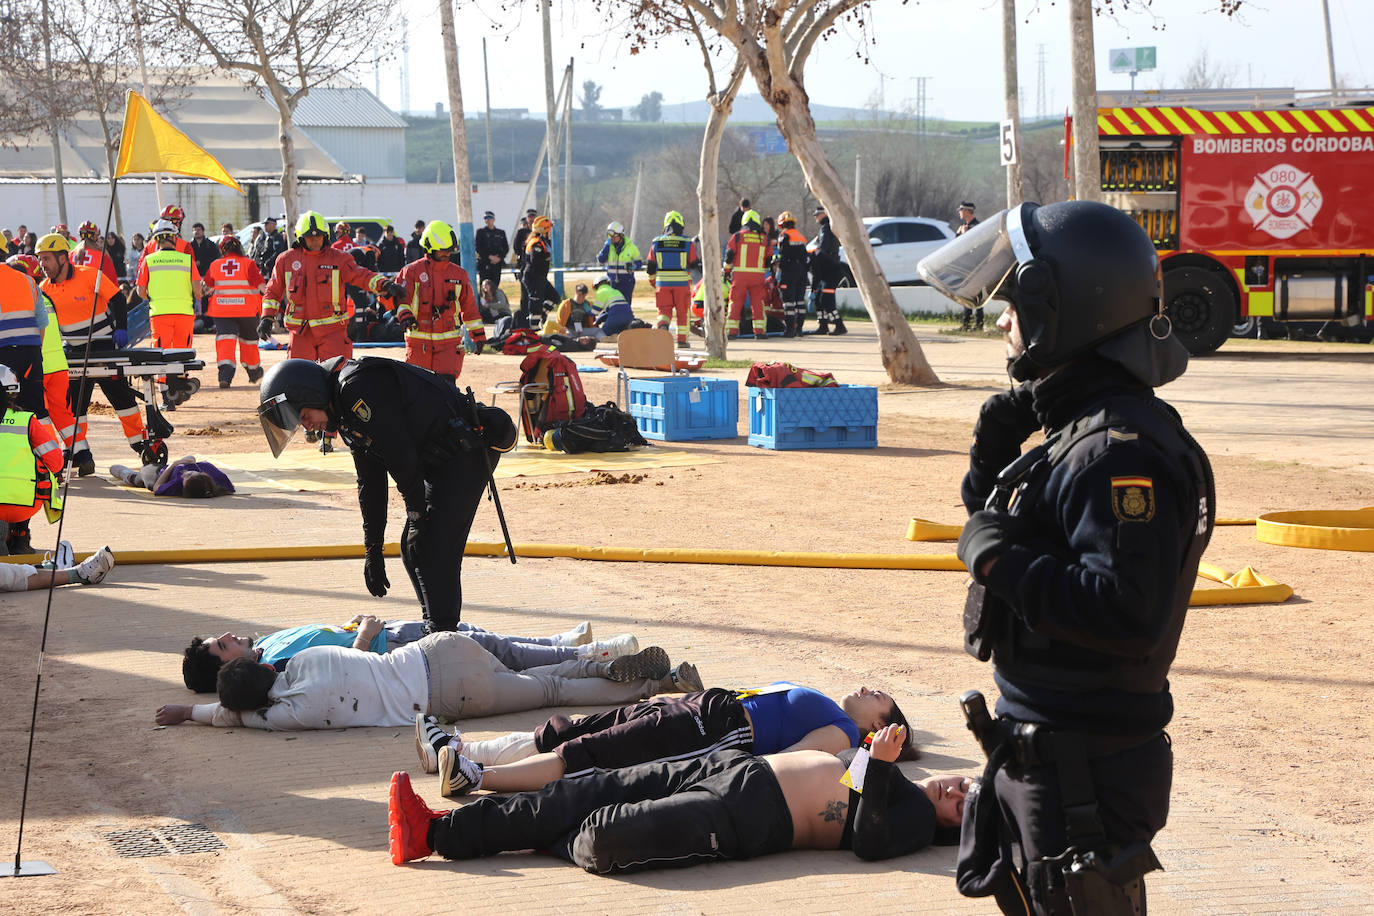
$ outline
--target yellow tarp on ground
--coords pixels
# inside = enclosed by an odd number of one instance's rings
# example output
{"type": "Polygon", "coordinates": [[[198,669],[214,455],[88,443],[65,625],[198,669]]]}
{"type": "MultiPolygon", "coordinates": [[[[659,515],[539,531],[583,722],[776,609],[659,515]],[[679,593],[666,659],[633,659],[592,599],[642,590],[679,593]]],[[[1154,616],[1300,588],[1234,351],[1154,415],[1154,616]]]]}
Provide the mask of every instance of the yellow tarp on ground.
{"type": "MultiPolygon", "coordinates": [[[[238,453],[200,456],[200,460],[209,461],[224,471],[241,491],[264,489],[296,491],[352,490],[357,486],[350,452],[344,447],[329,455],[322,455],[312,447],[290,448],[279,460],[266,453],[238,453]]],[[[611,472],[719,463],[719,459],[682,451],[647,448],[629,452],[570,454],[522,447],[502,456],[496,470],[497,479],[601,471],[611,472]]]]}

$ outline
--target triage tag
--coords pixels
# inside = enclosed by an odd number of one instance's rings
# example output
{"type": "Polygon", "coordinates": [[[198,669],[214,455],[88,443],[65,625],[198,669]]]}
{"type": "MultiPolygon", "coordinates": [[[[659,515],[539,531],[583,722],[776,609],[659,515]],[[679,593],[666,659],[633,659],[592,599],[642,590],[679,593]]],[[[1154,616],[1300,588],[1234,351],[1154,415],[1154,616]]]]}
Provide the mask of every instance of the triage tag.
{"type": "Polygon", "coordinates": [[[861,795],[862,795],[865,781],[867,767],[870,759],[870,748],[874,733],[869,733],[862,745],[855,754],[849,767],[840,780],[843,785],[861,795]]]}
{"type": "Polygon", "coordinates": [[[698,388],[691,388],[688,393],[689,402],[695,404],[701,402],[701,390],[698,388]]]}

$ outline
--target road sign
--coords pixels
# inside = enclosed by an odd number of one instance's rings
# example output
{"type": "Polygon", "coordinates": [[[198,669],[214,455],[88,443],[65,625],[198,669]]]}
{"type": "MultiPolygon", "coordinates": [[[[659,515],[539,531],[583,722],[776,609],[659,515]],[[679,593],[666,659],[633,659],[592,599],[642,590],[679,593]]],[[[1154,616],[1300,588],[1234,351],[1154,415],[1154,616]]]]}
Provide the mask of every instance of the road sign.
{"type": "Polygon", "coordinates": [[[1134,73],[1144,71],[1151,71],[1156,69],[1156,46],[1114,49],[1109,51],[1109,63],[1111,72],[1125,72],[1134,73]]]}
{"type": "Polygon", "coordinates": [[[1017,164],[1018,160],[1018,153],[1017,134],[1015,121],[1011,119],[1006,119],[1000,122],[999,140],[1000,154],[1000,165],[1009,166],[1017,164]]]}

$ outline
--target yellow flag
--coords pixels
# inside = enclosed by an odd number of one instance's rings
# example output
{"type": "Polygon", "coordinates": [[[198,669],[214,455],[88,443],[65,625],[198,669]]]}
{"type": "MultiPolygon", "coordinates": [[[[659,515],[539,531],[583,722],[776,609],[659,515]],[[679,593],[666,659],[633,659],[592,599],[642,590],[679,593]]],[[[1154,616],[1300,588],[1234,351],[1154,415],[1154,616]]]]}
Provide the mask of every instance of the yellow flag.
{"type": "Polygon", "coordinates": [[[244,193],[242,188],[227,172],[217,159],[195,143],[156,112],[139,93],[129,90],[120,148],[114,174],[116,178],[132,173],[165,172],[209,179],[244,193]]]}

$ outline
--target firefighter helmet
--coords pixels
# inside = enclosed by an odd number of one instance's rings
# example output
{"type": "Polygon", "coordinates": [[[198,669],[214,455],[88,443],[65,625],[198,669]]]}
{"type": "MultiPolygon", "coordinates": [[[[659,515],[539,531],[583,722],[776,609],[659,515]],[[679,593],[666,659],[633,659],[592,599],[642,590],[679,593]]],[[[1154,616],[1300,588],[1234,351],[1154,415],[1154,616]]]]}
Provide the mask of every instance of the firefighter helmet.
{"type": "Polygon", "coordinates": [[[751,226],[757,229],[761,229],[761,219],[757,211],[752,209],[745,212],[741,221],[742,226],[751,226]]]}
{"type": "Polygon", "coordinates": [[[675,210],[670,210],[665,214],[663,223],[664,229],[671,229],[675,224],[681,232],[685,227],[685,222],[681,213],[675,210]]]}
{"type": "Polygon", "coordinates": [[[78,229],[78,236],[82,239],[96,239],[99,235],[99,228],[92,220],[88,220],[81,223],[78,229]]]}
{"type": "Polygon", "coordinates": [[[163,208],[159,216],[160,219],[172,221],[179,228],[185,217],[185,212],[183,208],[178,205],[170,204],[163,208]]]}
{"type": "Polygon", "coordinates": [[[625,228],[621,222],[617,221],[611,221],[606,228],[606,235],[609,237],[616,235],[624,236],[626,233],[625,228]]]}
{"type": "Polygon", "coordinates": [[[73,239],[66,223],[59,223],[54,225],[50,229],[50,233],[58,234],[69,240],[73,239]]]}
{"type": "Polygon", "coordinates": [[[537,216],[534,220],[531,227],[533,232],[539,235],[547,237],[551,232],[553,225],[552,220],[546,216],[537,216]]]}
{"type": "Polygon", "coordinates": [[[218,244],[221,255],[243,255],[243,249],[240,239],[235,235],[230,233],[222,236],[218,244]]]}
{"type": "Polygon", "coordinates": [[[71,247],[69,238],[57,233],[48,233],[39,238],[35,247],[35,253],[50,252],[70,253],[71,247]]]}
{"type": "Polygon", "coordinates": [[[607,274],[602,274],[595,279],[593,285],[594,289],[604,285],[613,285],[610,276],[607,274]]]}
{"type": "Polygon", "coordinates": [[[777,218],[777,225],[780,227],[795,227],[795,219],[790,211],[782,211],[777,218]]]}
{"type": "Polygon", "coordinates": [[[331,372],[319,363],[306,359],[292,358],[279,363],[268,370],[261,383],[258,416],[274,457],[279,456],[301,427],[301,410],[309,408],[328,410],[335,387],[331,372]]]}
{"type": "Polygon", "coordinates": [[[335,234],[351,235],[352,231],[351,225],[347,221],[341,220],[335,223],[334,230],[335,234]]]}
{"type": "Polygon", "coordinates": [[[162,218],[157,221],[152,228],[150,237],[155,240],[161,237],[168,237],[174,239],[180,234],[177,225],[170,219],[162,218]]]}
{"type": "Polygon", "coordinates": [[[294,233],[299,237],[314,235],[328,236],[328,230],[327,223],[317,211],[308,211],[300,215],[294,233]]]}
{"type": "Polygon", "coordinates": [[[1162,345],[1172,336],[1166,320],[1150,321],[1161,313],[1157,253],[1146,232],[1131,218],[1115,208],[1097,202],[1073,201],[1041,206],[1030,201],[979,224],[921,262],[917,270],[928,283],[971,309],[995,297],[1013,305],[1025,348],[1009,365],[1012,376],[1023,381],[1089,352],[1131,328],[1147,326],[1162,345]]]}
{"type": "Polygon", "coordinates": [[[6,262],[8,266],[25,273],[32,279],[36,280],[40,279],[40,263],[36,256],[29,254],[17,254],[9,258],[6,262]]]}
{"type": "Polygon", "coordinates": [[[452,228],[445,222],[438,220],[433,220],[426,227],[422,235],[420,242],[421,247],[428,253],[432,254],[438,252],[451,250],[457,246],[458,240],[452,228]]]}

